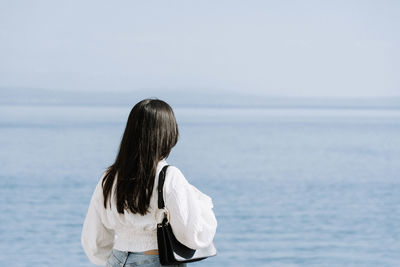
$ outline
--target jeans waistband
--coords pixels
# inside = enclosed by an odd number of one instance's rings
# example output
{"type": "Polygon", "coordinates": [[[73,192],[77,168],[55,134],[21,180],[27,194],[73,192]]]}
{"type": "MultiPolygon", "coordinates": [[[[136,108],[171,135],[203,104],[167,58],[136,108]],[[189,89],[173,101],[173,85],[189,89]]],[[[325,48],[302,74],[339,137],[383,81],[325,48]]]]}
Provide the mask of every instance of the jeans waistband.
{"type": "Polygon", "coordinates": [[[155,259],[158,259],[158,255],[150,255],[146,254],[143,252],[138,252],[122,251],[115,249],[112,250],[112,255],[122,264],[139,263],[143,263],[155,261],[155,259]]]}

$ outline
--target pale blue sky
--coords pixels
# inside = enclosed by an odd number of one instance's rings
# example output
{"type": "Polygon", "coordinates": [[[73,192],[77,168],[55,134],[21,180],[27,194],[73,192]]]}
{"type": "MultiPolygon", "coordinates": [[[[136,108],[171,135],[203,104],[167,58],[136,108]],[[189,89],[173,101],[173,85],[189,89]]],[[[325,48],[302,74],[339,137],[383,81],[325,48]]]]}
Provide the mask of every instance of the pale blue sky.
{"type": "Polygon", "coordinates": [[[27,87],[60,90],[137,90],[149,88],[170,90],[245,91],[276,96],[400,96],[400,1],[201,1],[0,1],[0,87],[27,87]]]}

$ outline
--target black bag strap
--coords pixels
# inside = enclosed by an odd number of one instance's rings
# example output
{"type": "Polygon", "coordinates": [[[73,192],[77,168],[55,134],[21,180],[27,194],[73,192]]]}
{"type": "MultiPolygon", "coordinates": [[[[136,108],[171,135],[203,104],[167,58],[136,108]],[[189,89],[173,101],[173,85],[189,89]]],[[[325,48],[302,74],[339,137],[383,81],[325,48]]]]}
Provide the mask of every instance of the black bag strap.
{"type": "Polygon", "coordinates": [[[165,206],[163,196],[163,187],[165,180],[166,172],[169,165],[165,165],[162,169],[159,174],[158,187],[158,207],[159,209],[163,209],[165,206]]]}

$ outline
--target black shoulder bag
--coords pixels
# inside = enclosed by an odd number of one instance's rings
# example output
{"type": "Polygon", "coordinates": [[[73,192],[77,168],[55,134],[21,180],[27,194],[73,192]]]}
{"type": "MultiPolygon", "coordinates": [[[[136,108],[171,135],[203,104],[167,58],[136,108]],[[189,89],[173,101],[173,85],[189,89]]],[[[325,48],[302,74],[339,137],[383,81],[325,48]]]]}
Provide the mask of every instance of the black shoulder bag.
{"type": "Polygon", "coordinates": [[[161,265],[170,265],[191,262],[202,260],[208,257],[215,256],[217,252],[215,247],[212,242],[208,247],[195,250],[188,247],[179,242],[175,237],[172,230],[171,226],[169,222],[169,216],[168,212],[165,208],[163,196],[163,187],[165,179],[166,171],[169,165],[165,165],[162,169],[159,175],[158,190],[158,208],[164,211],[164,215],[161,223],[157,223],[157,239],[159,255],[161,265]]]}

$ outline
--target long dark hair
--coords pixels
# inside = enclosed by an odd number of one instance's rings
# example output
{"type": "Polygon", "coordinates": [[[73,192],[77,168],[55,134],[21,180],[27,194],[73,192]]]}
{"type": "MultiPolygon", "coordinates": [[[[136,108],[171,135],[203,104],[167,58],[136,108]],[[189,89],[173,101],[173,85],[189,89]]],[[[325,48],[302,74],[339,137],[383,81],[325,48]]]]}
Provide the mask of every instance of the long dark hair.
{"type": "Polygon", "coordinates": [[[115,195],[118,213],[124,213],[124,209],[129,209],[134,214],[138,213],[144,215],[148,212],[155,179],[157,163],[168,156],[178,140],[178,129],[175,117],[172,108],[164,101],[157,99],[144,99],[135,105],[132,109],[130,113],[115,162],[107,168],[102,182],[104,201],[104,206],[106,209],[108,200],[111,206],[111,195],[115,177],[117,177],[115,195]]]}

